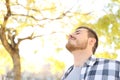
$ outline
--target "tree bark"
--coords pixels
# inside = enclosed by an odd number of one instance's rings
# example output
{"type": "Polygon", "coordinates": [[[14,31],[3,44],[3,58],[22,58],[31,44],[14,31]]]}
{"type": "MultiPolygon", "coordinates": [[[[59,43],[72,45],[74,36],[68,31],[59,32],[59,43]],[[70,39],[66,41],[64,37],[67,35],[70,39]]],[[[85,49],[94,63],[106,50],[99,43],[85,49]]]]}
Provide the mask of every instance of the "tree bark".
{"type": "Polygon", "coordinates": [[[0,30],[1,41],[5,49],[7,50],[11,57],[13,62],[14,68],[13,66],[14,77],[13,75],[14,79],[15,80],[21,80],[21,71],[20,58],[19,51],[18,47],[11,48],[13,47],[11,46],[10,45],[7,41],[5,33],[5,28],[2,26],[0,30]]]}
{"type": "Polygon", "coordinates": [[[14,67],[13,69],[14,75],[14,80],[21,80],[21,68],[20,61],[20,57],[18,53],[18,51],[15,51],[14,55],[12,55],[12,59],[14,64],[13,63],[14,67]]]}
{"type": "Polygon", "coordinates": [[[4,21],[0,28],[0,36],[2,44],[6,50],[7,50],[11,57],[13,62],[13,70],[14,74],[13,72],[14,76],[13,74],[14,80],[21,80],[21,71],[20,58],[18,46],[18,44],[16,44],[13,48],[12,44],[9,43],[6,37],[6,28],[7,22],[9,18],[11,15],[10,5],[9,0],[6,0],[7,13],[4,17],[4,21]]]}

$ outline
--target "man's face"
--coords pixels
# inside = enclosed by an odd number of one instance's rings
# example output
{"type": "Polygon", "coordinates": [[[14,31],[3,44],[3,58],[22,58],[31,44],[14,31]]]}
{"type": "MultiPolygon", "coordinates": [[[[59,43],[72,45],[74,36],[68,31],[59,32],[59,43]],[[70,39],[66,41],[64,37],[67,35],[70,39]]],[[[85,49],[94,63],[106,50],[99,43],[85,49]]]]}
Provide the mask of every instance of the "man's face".
{"type": "Polygon", "coordinates": [[[75,32],[70,35],[69,34],[68,43],[67,42],[66,47],[69,51],[73,51],[78,49],[81,50],[86,49],[88,42],[88,30],[83,28],[79,29],[78,28],[75,32]]]}

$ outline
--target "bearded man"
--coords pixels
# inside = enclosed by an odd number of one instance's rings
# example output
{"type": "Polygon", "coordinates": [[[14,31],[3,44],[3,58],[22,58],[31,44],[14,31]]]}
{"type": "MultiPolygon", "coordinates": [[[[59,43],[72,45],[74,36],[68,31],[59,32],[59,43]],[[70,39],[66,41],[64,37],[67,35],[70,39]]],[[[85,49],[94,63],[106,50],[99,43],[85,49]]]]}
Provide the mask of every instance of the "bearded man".
{"type": "Polygon", "coordinates": [[[69,35],[68,41],[66,45],[66,48],[70,51],[73,56],[74,60],[74,64],[66,71],[62,78],[62,80],[120,80],[120,62],[118,61],[106,59],[98,58],[95,57],[94,54],[97,48],[98,44],[98,37],[95,31],[94,32],[91,28],[83,26],[81,26],[77,28],[73,33],[69,35]]]}

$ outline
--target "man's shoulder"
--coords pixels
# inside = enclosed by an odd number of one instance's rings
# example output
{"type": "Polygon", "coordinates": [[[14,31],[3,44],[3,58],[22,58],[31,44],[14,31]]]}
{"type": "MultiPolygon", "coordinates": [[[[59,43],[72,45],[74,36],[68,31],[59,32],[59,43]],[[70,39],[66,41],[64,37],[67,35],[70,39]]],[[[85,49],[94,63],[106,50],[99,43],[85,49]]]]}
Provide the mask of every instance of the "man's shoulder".
{"type": "Polygon", "coordinates": [[[89,60],[85,63],[90,66],[97,65],[102,65],[109,64],[107,65],[111,64],[120,66],[120,61],[109,59],[101,58],[97,58],[93,55],[88,59],[89,60]]]}
{"type": "Polygon", "coordinates": [[[100,63],[112,63],[119,64],[120,66],[120,61],[111,59],[101,58],[96,58],[96,61],[100,63]]]}

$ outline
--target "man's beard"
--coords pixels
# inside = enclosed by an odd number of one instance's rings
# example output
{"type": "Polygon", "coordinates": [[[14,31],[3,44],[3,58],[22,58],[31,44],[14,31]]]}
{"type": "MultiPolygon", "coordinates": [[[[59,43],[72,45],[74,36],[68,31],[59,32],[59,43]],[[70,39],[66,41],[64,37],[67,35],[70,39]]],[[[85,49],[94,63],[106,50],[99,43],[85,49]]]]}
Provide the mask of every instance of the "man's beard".
{"type": "Polygon", "coordinates": [[[80,46],[76,46],[70,43],[68,43],[66,44],[66,48],[71,52],[77,50],[82,50],[86,49],[88,41],[87,43],[87,41],[84,43],[80,44],[80,46]]]}
{"type": "Polygon", "coordinates": [[[68,44],[67,42],[66,47],[70,52],[75,50],[75,46],[74,48],[73,45],[69,43],[68,44]]]}

